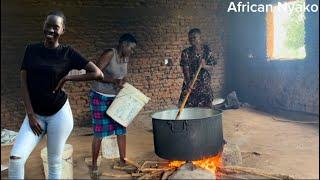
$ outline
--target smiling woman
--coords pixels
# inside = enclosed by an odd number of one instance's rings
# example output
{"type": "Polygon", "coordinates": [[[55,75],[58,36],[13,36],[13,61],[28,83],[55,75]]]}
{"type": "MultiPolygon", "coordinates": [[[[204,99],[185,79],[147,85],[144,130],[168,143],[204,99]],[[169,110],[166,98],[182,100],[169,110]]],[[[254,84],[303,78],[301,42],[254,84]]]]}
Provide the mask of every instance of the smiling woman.
{"type": "Polygon", "coordinates": [[[53,14],[48,16],[44,24],[44,26],[43,28],[47,44],[48,45],[55,46],[56,48],[57,44],[51,44],[54,43],[58,43],[58,39],[64,32],[66,20],[65,16],[60,12],[57,12],[53,14]]]}
{"type": "Polygon", "coordinates": [[[59,11],[54,11],[49,13],[45,20],[43,28],[44,36],[44,42],[31,44],[27,46],[21,67],[21,86],[23,94],[23,99],[26,112],[26,116],[21,127],[15,143],[11,152],[9,166],[9,179],[24,179],[24,165],[28,157],[35,147],[41,140],[44,135],[47,134],[48,162],[48,179],[59,179],[61,176],[61,167],[62,153],[65,143],[73,128],[73,118],[67,95],[62,88],[66,81],[83,81],[103,79],[103,74],[98,67],[81,56],[78,52],[68,45],[59,44],[59,37],[64,34],[66,17],[59,11]],[[67,75],[73,69],[85,69],[87,73],[80,75],[67,75]]]}

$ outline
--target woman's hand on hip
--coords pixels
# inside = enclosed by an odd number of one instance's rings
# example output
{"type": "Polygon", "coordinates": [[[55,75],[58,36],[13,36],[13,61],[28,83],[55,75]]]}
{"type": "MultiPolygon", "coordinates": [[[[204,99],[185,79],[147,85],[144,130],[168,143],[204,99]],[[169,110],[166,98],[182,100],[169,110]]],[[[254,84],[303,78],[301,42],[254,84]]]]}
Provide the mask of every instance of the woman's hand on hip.
{"type": "Polygon", "coordinates": [[[34,134],[38,136],[42,134],[43,131],[40,125],[37,120],[35,115],[33,114],[29,114],[28,117],[29,121],[29,125],[32,130],[34,134]]]}
{"type": "Polygon", "coordinates": [[[65,83],[68,79],[67,76],[63,77],[58,83],[58,84],[54,90],[53,92],[54,94],[57,90],[62,89],[65,83]]]}

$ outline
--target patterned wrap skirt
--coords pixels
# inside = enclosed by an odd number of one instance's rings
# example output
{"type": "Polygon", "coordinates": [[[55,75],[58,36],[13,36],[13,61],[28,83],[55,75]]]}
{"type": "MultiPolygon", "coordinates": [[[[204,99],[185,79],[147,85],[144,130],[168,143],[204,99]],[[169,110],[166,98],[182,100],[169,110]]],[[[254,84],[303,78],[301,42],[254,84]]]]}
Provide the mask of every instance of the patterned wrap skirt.
{"type": "Polygon", "coordinates": [[[102,95],[92,90],[91,90],[89,94],[90,102],[90,109],[92,116],[92,121],[94,136],[97,137],[102,138],[111,135],[121,135],[126,134],[126,128],[115,121],[109,116],[106,113],[107,109],[108,109],[115,98],[116,97],[110,97],[102,95]]]}

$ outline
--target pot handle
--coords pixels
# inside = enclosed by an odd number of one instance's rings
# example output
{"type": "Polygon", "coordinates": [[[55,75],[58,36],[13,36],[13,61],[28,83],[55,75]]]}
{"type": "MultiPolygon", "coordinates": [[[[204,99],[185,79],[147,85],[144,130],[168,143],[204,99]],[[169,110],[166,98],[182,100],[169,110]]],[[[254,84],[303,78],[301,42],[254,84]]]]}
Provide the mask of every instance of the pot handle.
{"type": "Polygon", "coordinates": [[[171,127],[170,128],[173,134],[174,133],[180,133],[187,132],[187,121],[185,121],[183,122],[183,126],[182,130],[175,130],[174,125],[174,123],[170,121],[168,122],[167,122],[171,127]]]}

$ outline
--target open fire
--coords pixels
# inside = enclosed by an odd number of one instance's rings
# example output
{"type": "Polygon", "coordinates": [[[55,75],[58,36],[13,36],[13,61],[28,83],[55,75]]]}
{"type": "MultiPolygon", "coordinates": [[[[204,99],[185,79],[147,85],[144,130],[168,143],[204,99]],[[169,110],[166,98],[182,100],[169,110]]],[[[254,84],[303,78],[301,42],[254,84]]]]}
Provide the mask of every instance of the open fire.
{"type": "MultiPolygon", "coordinates": [[[[216,167],[223,167],[222,160],[222,152],[219,153],[219,154],[213,157],[206,158],[201,160],[192,161],[192,162],[196,167],[200,167],[209,171],[213,173],[214,174],[216,174],[218,168],[216,167]]],[[[169,167],[176,167],[176,168],[180,167],[186,163],[186,161],[173,161],[169,163],[169,167]]]]}

